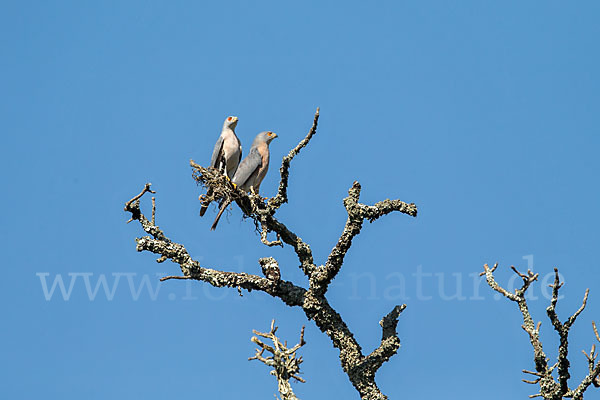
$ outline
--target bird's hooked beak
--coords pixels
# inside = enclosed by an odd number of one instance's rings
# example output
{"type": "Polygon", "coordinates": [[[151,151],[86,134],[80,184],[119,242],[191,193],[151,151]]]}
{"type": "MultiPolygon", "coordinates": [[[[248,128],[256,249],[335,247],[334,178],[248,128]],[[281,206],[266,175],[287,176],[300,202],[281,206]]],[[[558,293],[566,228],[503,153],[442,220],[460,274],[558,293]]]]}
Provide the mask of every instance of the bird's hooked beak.
{"type": "Polygon", "coordinates": [[[226,121],[225,124],[231,128],[234,129],[236,126],[238,122],[238,117],[234,116],[229,116],[226,121]]]}
{"type": "Polygon", "coordinates": [[[268,135],[271,140],[272,140],[278,137],[278,135],[277,134],[273,132],[269,132],[268,135]]]}

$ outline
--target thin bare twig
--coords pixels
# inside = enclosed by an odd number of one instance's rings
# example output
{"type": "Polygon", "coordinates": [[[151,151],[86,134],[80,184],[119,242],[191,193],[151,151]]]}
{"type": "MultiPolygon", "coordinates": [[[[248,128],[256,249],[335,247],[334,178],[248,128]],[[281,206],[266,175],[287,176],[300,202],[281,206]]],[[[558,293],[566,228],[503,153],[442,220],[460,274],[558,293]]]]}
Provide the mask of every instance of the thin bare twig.
{"type": "MultiPolygon", "coordinates": [[[[130,212],[135,211],[135,207],[132,207],[132,204],[137,203],[138,205],[137,209],[139,210],[139,199],[147,192],[154,193],[152,194],[156,193],[156,192],[150,189],[151,185],[151,183],[146,183],[143,189],[139,194],[135,196],[125,204],[124,211],[128,211],[130,212]]],[[[136,219],[133,214],[132,217],[126,222],[129,223],[131,222],[136,219]]]]}
{"type": "Polygon", "coordinates": [[[176,279],[182,280],[193,279],[189,276],[167,276],[160,278],[160,282],[165,281],[173,279],[178,280],[176,279]]]}
{"type": "Polygon", "coordinates": [[[297,146],[290,151],[287,155],[283,157],[280,169],[280,175],[281,177],[277,195],[269,200],[268,206],[274,210],[275,210],[288,201],[287,194],[287,190],[289,175],[289,170],[291,162],[295,156],[299,153],[301,149],[308,145],[309,142],[317,131],[317,128],[319,116],[319,108],[317,108],[314,118],[312,126],[304,139],[299,142],[297,146]]]}
{"type": "Polygon", "coordinates": [[[155,194],[156,192],[152,190],[151,189],[151,183],[146,183],[144,187],[140,193],[139,194],[135,196],[125,204],[125,211],[129,211],[132,204],[137,201],[147,192],[149,192],[155,194]]]}
{"type": "Polygon", "coordinates": [[[155,215],[156,207],[155,198],[153,195],[152,200],[152,213],[151,222],[154,226],[155,224],[155,215]]]}

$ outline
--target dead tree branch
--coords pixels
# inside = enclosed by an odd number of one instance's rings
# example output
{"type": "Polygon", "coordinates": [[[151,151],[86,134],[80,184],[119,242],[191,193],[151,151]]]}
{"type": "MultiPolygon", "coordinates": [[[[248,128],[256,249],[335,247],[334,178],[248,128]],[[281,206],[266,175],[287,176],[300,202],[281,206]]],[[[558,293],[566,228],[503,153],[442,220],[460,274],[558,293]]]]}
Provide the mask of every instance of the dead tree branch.
{"type": "Polygon", "coordinates": [[[275,334],[278,328],[274,325],[276,320],[272,320],[270,332],[266,333],[262,333],[253,329],[255,336],[250,339],[260,347],[256,349],[256,354],[247,360],[258,360],[273,368],[272,374],[277,378],[278,384],[278,390],[283,400],[298,400],[292,390],[290,382],[291,378],[303,383],[306,381],[299,376],[300,370],[300,364],[303,362],[302,357],[296,357],[296,352],[307,343],[304,340],[304,325],[301,330],[300,339],[298,344],[291,348],[287,348],[287,343],[282,343],[275,334]],[[256,336],[272,340],[273,346],[268,345],[262,341],[256,336]],[[265,350],[273,355],[267,356],[262,356],[265,350]]]}
{"type": "Polygon", "coordinates": [[[210,196],[205,196],[202,201],[228,201],[237,203],[244,215],[252,220],[261,234],[261,242],[270,246],[284,243],[292,247],[297,256],[301,269],[308,278],[309,287],[305,288],[281,279],[281,271],[276,260],[270,257],[259,260],[264,277],[245,273],[227,272],[203,267],[190,256],[183,245],[173,242],[164,235],[163,231],[146,218],[140,209],[139,201],[145,192],[151,190],[148,183],[142,193],[126,203],[125,211],[130,212],[133,220],[138,220],[148,236],[136,239],[138,251],[149,251],[160,256],[159,262],[169,259],[179,265],[184,278],[202,281],[217,287],[229,287],[241,289],[262,291],[280,299],[289,306],[301,307],[309,320],[313,320],[319,329],[328,336],[338,350],[341,365],[363,400],[386,399],[375,383],[375,374],[382,364],[397,352],[400,344],[396,331],[399,316],[406,305],[397,305],[380,323],[383,330],[381,345],[369,355],[364,355],[360,346],[341,316],[331,306],[326,297],[328,285],[341,269],[345,254],[349,251],[353,238],[360,233],[364,220],[373,221],[396,210],[413,217],[417,215],[417,206],[397,200],[385,200],[370,206],[359,203],[360,185],[354,182],[344,203],[349,216],[346,225],[337,243],[324,265],[316,265],[309,245],[274,216],[278,208],[287,201],[288,171],[292,160],[316,133],[319,114],[317,109],[311,129],[304,139],[284,157],[280,168],[281,178],[277,195],[269,200],[253,194],[248,194],[237,188],[222,174],[211,168],[205,168],[192,161],[193,175],[198,183],[208,187],[210,196]],[[277,240],[269,241],[266,236],[270,232],[276,232],[277,240]]]}
{"type": "Polygon", "coordinates": [[[315,134],[317,130],[319,115],[319,108],[317,108],[314,118],[312,126],[304,139],[283,158],[281,167],[280,168],[280,175],[281,177],[277,195],[269,200],[269,207],[275,210],[288,201],[287,194],[287,190],[290,164],[294,157],[299,153],[301,149],[307,146],[309,142],[315,134]]]}
{"type": "MultiPolygon", "coordinates": [[[[523,279],[523,286],[512,293],[501,287],[494,278],[493,273],[497,269],[497,264],[491,269],[485,264],[483,273],[489,286],[510,300],[517,303],[523,317],[523,323],[522,328],[528,333],[534,352],[534,360],[536,368],[536,372],[526,370],[522,372],[537,376],[535,380],[522,380],[530,384],[539,384],[540,392],[530,396],[530,398],[541,397],[547,400],[558,400],[568,398],[582,400],[584,391],[592,384],[599,388],[600,363],[595,363],[596,358],[595,345],[591,349],[590,354],[583,352],[588,360],[589,368],[589,373],[573,391],[568,385],[570,363],[568,359],[568,339],[569,331],[576,319],[585,308],[587,301],[589,289],[585,291],[582,306],[563,323],[561,323],[556,313],[556,307],[559,296],[559,290],[563,284],[560,280],[557,267],[554,269],[555,277],[553,284],[551,284],[552,294],[550,305],[546,310],[549,318],[560,339],[558,353],[557,362],[551,366],[548,365],[548,359],[544,353],[542,343],[539,336],[541,321],[535,326],[527,305],[525,293],[531,284],[538,279],[538,275],[529,270],[524,274],[520,272],[512,265],[511,269],[523,279]],[[556,368],[558,378],[551,375],[556,368]]],[[[593,322],[594,331],[598,340],[600,340],[593,322]]]]}
{"type": "Polygon", "coordinates": [[[335,277],[343,264],[344,258],[351,246],[353,238],[360,233],[364,221],[368,220],[372,222],[380,217],[390,213],[396,211],[415,217],[417,216],[417,208],[415,204],[408,204],[398,200],[386,200],[379,202],[372,206],[365,205],[358,202],[359,200],[361,189],[359,182],[355,181],[349,191],[349,195],[344,199],[344,203],[348,216],[347,222],[339,239],[336,245],[331,252],[324,267],[321,267],[315,276],[316,280],[314,286],[325,290],[329,284],[335,277]]]}

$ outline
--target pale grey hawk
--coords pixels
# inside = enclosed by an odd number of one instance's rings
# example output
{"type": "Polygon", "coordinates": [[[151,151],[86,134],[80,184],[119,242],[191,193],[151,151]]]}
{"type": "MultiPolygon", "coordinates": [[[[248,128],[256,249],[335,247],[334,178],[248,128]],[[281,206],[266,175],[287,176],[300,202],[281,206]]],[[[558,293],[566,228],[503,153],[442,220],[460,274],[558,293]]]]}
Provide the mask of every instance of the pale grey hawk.
{"type": "MultiPolygon", "coordinates": [[[[266,131],[258,134],[255,138],[248,154],[241,162],[231,182],[247,192],[252,190],[258,194],[262,182],[268,170],[270,157],[269,146],[270,142],[278,136],[272,131],[266,131]]],[[[211,230],[215,229],[223,212],[230,203],[224,202],[221,206],[220,210],[213,223],[211,230]]]]}
{"type": "MultiPolygon", "coordinates": [[[[211,161],[209,166],[215,168],[225,174],[231,179],[234,175],[240,162],[242,155],[242,150],[240,142],[234,131],[238,121],[237,116],[229,116],[225,121],[220,135],[215,145],[212,156],[211,161]]],[[[208,207],[209,203],[202,200],[203,195],[199,197],[202,204],[200,211],[200,216],[204,215],[208,207]]],[[[207,195],[212,194],[209,188],[207,195]]]]}

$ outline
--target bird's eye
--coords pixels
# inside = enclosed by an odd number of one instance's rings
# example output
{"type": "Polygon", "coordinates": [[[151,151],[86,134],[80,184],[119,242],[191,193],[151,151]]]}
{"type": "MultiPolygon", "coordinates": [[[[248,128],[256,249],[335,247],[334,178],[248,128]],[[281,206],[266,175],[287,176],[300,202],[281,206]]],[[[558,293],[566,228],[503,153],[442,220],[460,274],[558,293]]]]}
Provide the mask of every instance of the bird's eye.
{"type": "Polygon", "coordinates": [[[230,121],[232,120],[232,117],[228,117],[227,120],[230,121]]]}
{"type": "Polygon", "coordinates": [[[273,133],[272,132],[268,132],[268,136],[272,136],[273,133]]]}

